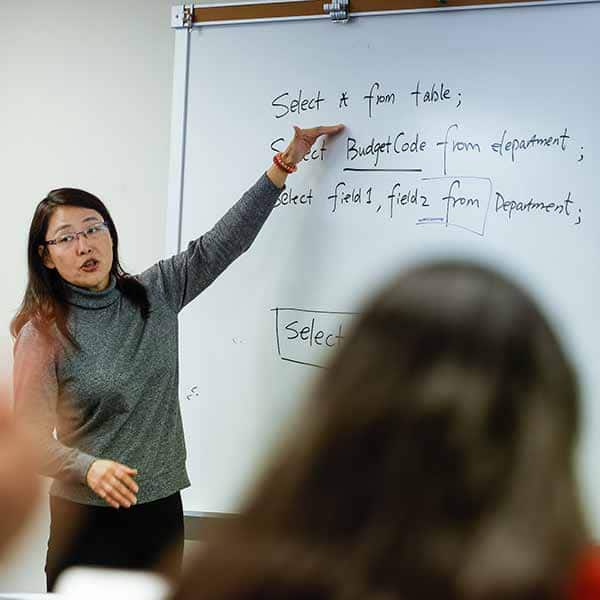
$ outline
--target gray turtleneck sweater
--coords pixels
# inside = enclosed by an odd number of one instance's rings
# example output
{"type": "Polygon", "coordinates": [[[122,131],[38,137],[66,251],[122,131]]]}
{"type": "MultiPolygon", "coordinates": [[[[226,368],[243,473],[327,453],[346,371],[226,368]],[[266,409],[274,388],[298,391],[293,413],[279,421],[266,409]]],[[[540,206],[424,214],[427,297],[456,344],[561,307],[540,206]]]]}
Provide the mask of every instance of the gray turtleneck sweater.
{"type": "Polygon", "coordinates": [[[150,316],[144,321],[140,311],[116,288],[114,278],[106,290],[97,293],[69,285],[69,328],[81,349],[77,351],[58,335],[56,341],[44,337],[30,322],[24,326],[15,343],[14,385],[16,412],[33,431],[40,442],[43,474],[55,478],[50,493],[79,503],[106,506],[86,485],[87,471],[96,458],[110,459],[138,469],[138,504],[166,497],[190,485],[185,465],[186,452],[178,398],[178,312],[198,295],[234,260],[250,246],[272,209],[280,191],[264,174],[209,232],[190,244],[186,250],[153,266],[137,277],[147,290],[150,303],[150,316]]]}

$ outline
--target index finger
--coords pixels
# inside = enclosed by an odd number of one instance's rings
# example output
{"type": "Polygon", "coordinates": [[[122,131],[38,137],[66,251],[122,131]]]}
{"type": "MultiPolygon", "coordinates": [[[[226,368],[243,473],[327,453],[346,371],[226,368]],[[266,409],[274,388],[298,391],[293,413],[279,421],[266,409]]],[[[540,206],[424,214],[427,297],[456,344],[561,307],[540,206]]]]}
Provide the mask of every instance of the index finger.
{"type": "Polygon", "coordinates": [[[320,126],[306,130],[309,135],[313,135],[317,137],[324,135],[334,135],[340,132],[345,128],[345,124],[336,124],[338,125],[324,126],[320,126]]]}

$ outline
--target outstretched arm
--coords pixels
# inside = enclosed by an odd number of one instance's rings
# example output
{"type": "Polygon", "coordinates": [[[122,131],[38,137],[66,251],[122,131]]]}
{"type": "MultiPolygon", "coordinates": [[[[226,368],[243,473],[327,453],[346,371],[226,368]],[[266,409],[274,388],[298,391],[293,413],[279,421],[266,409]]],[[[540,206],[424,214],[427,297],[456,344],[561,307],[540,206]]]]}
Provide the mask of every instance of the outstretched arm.
{"type": "Polygon", "coordinates": [[[168,259],[160,261],[142,274],[139,278],[143,284],[158,290],[171,308],[178,312],[206,288],[238,257],[250,247],[272,210],[289,174],[306,155],[319,137],[323,135],[333,135],[344,129],[343,125],[301,129],[296,127],[294,136],[287,148],[279,157],[280,165],[273,164],[268,170],[216,224],[212,229],[190,243],[185,250],[168,259]]]}

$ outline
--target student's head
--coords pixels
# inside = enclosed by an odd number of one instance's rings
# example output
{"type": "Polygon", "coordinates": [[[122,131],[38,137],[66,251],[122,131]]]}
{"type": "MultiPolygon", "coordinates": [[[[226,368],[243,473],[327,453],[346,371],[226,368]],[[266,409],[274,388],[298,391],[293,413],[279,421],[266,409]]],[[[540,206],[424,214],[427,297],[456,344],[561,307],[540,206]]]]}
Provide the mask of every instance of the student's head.
{"type": "Polygon", "coordinates": [[[39,495],[39,485],[35,472],[35,461],[33,447],[29,438],[16,422],[10,406],[8,383],[0,374],[0,559],[4,558],[7,549],[23,528],[34,507],[39,495]]]}
{"type": "MultiPolygon", "coordinates": [[[[321,379],[296,428],[240,512],[206,554],[206,567],[228,575],[202,591],[203,599],[250,597],[260,586],[264,599],[276,589],[292,595],[298,590],[299,572],[315,584],[311,598],[388,594],[398,598],[527,599],[552,598],[586,537],[574,478],[573,456],[578,424],[578,400],[575,376],[554,332],[532,299],[504,277],[476,265],[445,262],[417,268],[400,275],[365,308],[347,340],[321,379]],[[328,577],[318,565],[327,565],[328,577]]],[[[207,574],[199,567],[196,578],[207,574]]]]}
{"type": "Polygon", "coordinates": [[[49,322],[56,321],[59,327],[68,336],[65,323],[67,310],[65,306],[66,283],[92,291],[101,291],[109,285],[112,276],[136,304],[146,308],[147,298],[142,286],[127,276],[120,264],[118,248],[119,238],[113,219],[103,202],[91,193],[75,188],[61,188],[53,190],[38,204],[31,222],[28,243],[28,286],[21,309],[13,321],[11,329],[16,336],[26,321],[32,318],[49,322]]]}

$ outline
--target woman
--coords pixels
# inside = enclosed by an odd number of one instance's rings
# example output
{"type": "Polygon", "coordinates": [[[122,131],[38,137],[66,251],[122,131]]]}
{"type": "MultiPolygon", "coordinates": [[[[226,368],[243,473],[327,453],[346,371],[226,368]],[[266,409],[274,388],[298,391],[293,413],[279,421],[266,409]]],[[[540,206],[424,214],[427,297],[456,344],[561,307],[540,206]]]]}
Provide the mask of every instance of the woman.
{"type": "Polygon", "coordinates": [[[185,447],[178,401],[177,314],[251,244],[272,209],[289,173],[293,172],[320,135],[336,134],[343,126],[295,129],[294,137],[285,152],[276,155],[268,171],[213,228],[178,255],[158,263],[137,277],[128,276],[119,265],[117,230],[105,206],[93,194],[65,187],[51,192],[37,207],[31,224],[28,249],[29,281],[22,305],[11,326],[16,337],[14,377],[17,412],[40,437],[42,472],[55,479],[51,489],[51,527],[46,567],[49,592],[63,568],[76,564],[139,568],[152,568],[169,543],[176,547],[169,571],[176,574],[183,545],[183,517],[179,490],[189,485],[185,464],[185,447]],[[84,524],[72,540],[68,529],[81,518],[84,524]]]}
{"type": "Polygon", "coordinates": [[[547,600],[557,598],[600,598],[600,558],[586,548],[589,540],[579,502],[572,458],[579,424],[576,378],[557,338],[533,301],[512,283],[489,270],[468,264],[444,262],[416,268],[398,277],[370,303],[323,377],[296,428],[236,517],[210,534],[201,556],[192,563],[175,600],[212,600],[289,599],[316,600],[381,598],[455,600],[547,600]]]}

